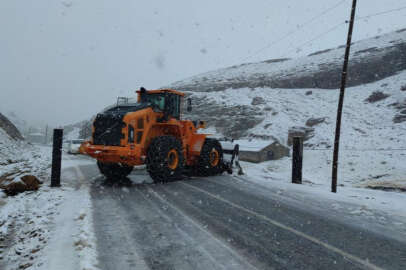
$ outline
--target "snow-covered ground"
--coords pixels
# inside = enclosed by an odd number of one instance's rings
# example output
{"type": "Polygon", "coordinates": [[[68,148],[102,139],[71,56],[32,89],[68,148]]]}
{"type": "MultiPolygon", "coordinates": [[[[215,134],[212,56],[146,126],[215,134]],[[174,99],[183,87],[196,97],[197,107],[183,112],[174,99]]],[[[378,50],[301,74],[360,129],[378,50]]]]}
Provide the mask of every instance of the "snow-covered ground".
{"type": "Polygon", "coordinates": [[[17,176],[27,172],[31,174],[35,175],[39,178],[44,178],[49,174],[50,162],[50,155],[44,152],[32,145],[24,141],[20,141],[10,138],[4,130],[0,128],[0,176],[5,175],[9,175],[8,178],[12,178],[14,175],[17,176]]]}
{"type": "Polygon", "coordinates": [[[96,269],[97,262],[95,250],[95,241],[93,231],[90,197],[87,185],[78,165],[94,164],[93,161],[64,154],[62,162],[62,188],[50,188],[51,147],[47,146],[32,145],[22,141],[14,141],[0,128],[0,175],[17,178],[25,174],[32,174],[38,177],[43,183],[38,191],[33,191],[21,193],[15,196],[6,197],[2,192],[0,198],[0,269],[96,269]]]}
{"type": "Polygon", "coordinates": [[[50,235],[50,243],[41,252],[41,258],[34,269],[87,269],[85,270],[97,269],[96,241],[93,231],[92,204],[91,204],[88,184],[89,179],[85,179],[80,169],[77,165],[83,165],[88,162],[75,160],[77,161],[65,163],[65,174],[63,174],[64,185],[61,192],[63,193],[60,205],[54,210],[58,213],[54,218],[50,235]]]}

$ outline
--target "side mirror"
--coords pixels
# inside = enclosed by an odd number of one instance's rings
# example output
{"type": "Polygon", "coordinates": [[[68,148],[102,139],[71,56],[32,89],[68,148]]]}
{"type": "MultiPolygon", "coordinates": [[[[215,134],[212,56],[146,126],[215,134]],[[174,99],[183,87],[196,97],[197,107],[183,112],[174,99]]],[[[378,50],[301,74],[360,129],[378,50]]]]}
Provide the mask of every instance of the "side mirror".
{"type": "Polygon", "coordinates": [[[191,98],[188,98],[187,101],[187,112],[191,112],[192,110],[192,102],[191,98]]]}

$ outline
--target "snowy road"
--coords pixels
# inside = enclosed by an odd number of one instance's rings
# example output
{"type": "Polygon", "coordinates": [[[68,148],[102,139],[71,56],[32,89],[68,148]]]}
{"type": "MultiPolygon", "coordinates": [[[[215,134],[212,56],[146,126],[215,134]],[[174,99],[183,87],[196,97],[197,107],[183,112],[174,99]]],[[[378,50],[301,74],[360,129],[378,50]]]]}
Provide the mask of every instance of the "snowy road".
{"type": "Polygon", "coordinates": [[[106,181],[102,176],[94,182],[91,188],[91,195],[93,207],[93,218],[98,246],[99,268],[104,269],[327,269],[406,269],[406,243],[350,225],[334,221],[321,211],[315,212],[311,209],[304,210],[287,201],[279,200],[275,191],[251,183],[247,185],[244,180],[225,176],[188,180],[156,185],[152,184],[135,184],[133,179],[147,179],[143,172],[136,172],[131,179],[119,182],[106,181]]]}

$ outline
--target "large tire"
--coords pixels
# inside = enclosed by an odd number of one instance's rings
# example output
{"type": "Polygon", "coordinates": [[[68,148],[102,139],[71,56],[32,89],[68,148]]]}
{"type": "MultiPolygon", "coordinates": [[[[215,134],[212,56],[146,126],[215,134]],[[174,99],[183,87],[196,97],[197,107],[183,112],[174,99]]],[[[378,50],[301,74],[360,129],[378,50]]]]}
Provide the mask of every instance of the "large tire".
{"type": "Polygon", "coordinates": [[[224,171],[223,166],[223,151],[221,145],[217,139],[206,138],[205,142],[202,147],[198,163],[195,168],[196,174],[200,176],[211,176],[215,175],[220,174],[224,171]]]}
{"type": "Polygon", "coordinates": [[[104,175],[106,178],[111,179],[121,179],[127,176],[132,172],[133,168],[132,166],[124,165],[126,164],[114,163],[105,163],[98,161],[97,162],[97,163],[100,173],[104,175]]]}
{"type": "Polygon", "coordinates": [[[182,143],[176,137],[172,136],[160,136],[153,139],[147,150],[147,157],[146,162],[147,170],[152,179],[156,182],[164,182],[176,180],[181,179],[184,166],[184,158],[182,148],[182,143]]]}

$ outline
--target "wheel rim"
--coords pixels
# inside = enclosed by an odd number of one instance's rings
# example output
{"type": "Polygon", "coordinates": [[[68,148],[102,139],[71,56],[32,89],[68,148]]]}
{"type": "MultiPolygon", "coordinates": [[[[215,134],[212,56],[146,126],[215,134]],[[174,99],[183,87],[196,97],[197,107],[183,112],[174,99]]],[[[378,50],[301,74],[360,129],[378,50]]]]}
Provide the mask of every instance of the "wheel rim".
{"type": "Polygon", "coordinates": [[[213,168],[214,167],[218,165],[220,161],[220,156],[218,151],[214,148],[213,148],[210,153],[209,156],[210,164],[213,168]]]}
{"type": "Polygon", "coordinates": [[[177,151],[174,149],[173,149],[168,152],[167,160],[168,166],[168,167],[173,170],[174,170],[178,167],[179,159],[177,151]]]}

